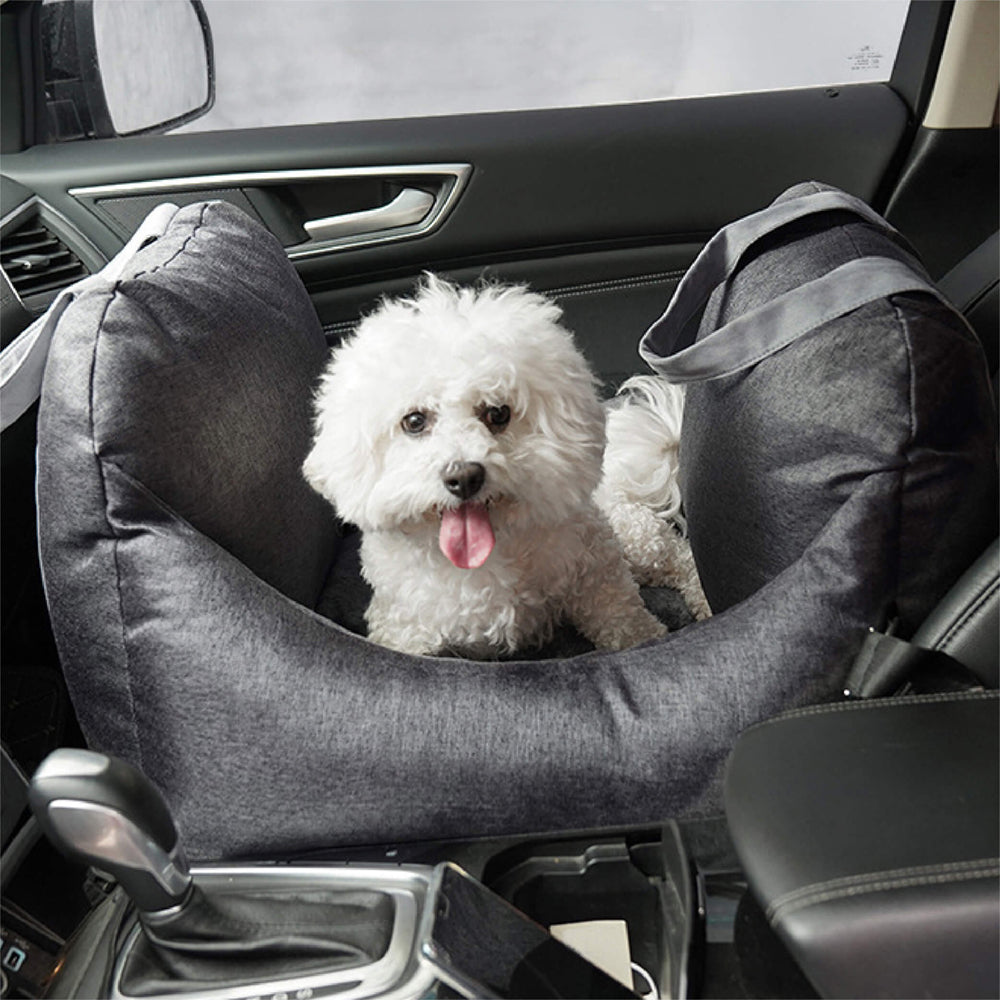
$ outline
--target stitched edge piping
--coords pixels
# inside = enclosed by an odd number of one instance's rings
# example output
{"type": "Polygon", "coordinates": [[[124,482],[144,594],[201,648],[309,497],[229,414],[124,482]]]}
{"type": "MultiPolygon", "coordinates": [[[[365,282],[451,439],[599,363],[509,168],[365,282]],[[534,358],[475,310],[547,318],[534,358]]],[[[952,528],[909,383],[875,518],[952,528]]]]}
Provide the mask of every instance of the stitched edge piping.
{"type": "Polygon", "coordinates": [[[1000,877],[1000,858],[988,858],[971,861],[938,864],[875,872],[834,879],[793,890],[777,898],[767,908],[767,918],[773,922],[799,910],[825,902],[891,890],[1000,877]]]}
{"type": "Polygon", "coordinates": [[[983,591],[972,605],[966,608],[964,612],[948,629],[935,647],[940,650],[944,650],[964,632],[973,623],[989,600],[996,595],[1000,585],[1000,578],[991,578],[983,591]]]}
{"type": "Polygon", "coordinates": [[[749,727],[746,732],[778,723],[786,719],[843,712],[877,709],[944,702],[974,700],[996,700],[1000,694],[997,690],[949,692],[922,695],[915,695],[840,702],[807,706],[787,711],[749,727]]]}
{"type": "Polygon", "coordinates": [[[338,322],[323,326],[323,331],[325,335],[335,335],[348,332],[356,326],[360,319],[339,321],[338,322]]]}
{"type": "Polygon", "coordinates": [[[906,317],[893,296],[888,301],[895,315],[907,365],[907,409],[908,431],[907,438],[900,449],[899,453],[903,461],[897,477],[895,536],[896,543],[893,562],[894,576],[892,583],[892,595],[895,602],[901,601],[902,582],[905,577],[904,560],[910,569],[910,564],[905,555],[904,539],[908,537],[909,527],[904,500],[908,484],[913,478],[913,453],[916,442],[916,417],[917,377],[913,354],[912,333],[906,317]]]}
{"type": "Polygon", "coordinates": [[[170,257],[150,268],[136,272],[124,280],[131,281],[148,274],[152,274],[159,270],[165,269],[177,259],[187,248],[190,242],[194,240],[199,231],[205,224],[205,216],[211,203],[205,203],[199,213],[199,217],[188,236],[170,257]]]}
{"type": "Polygon", "coordinates": [[[114,282],[97,326],[91,361],[88,391],[88,404],[90,423],[90,445],[97,468],[97,473],[103,498],[104,518],[111,544],[115,578],[115,595],[117,599],[120,637],[125,677],[125,685],[132,727],[132,737],[139,767],[143,768],[143,756],[125,623],[125,614],[122,596],[122,577],[119,555],[120,538],[111,521],[108,508],[108,491],[104,468],[104,461],[99,454],[96,438],[95,411],[95,387],[98,352],[104,331],[104,324],[111,306],[119,293],[119,282],[114,282]]]}
{"type": "MultiPolygon", "coordinates": [[[[103,460],[98,452],[94,419],[95,407],[94,389],[97,364],[97,353],[103,333],[104,322],[111,305],[116,297],[123,282],[121,278],[114,284],[97,328],[91,366],[89,392],[90,438],[94,456],[97,462],[102,491],[104,495],[105,521],[112,539],[112,549],[115,571],[122,645],[126,678],[126,685],[132,718],[134,741],[138,765],[142,770],[144,757],[136,706],[128,643],[125,626],[125,612],[122,600],[122,580],[119,556],[120,536],[111,521],[108,511],[108,493],[103,460]]],[[[190,234],[172,256],[149,270],[137,272],[126,280],[133,280],[141,275],[148,274],[167,266],[182,253],[204,225],[208,205],[204,205],[200,211],[198,220],[194,225],[190,234]]]]}
{"type": "Polygon", "coordinates": [[[562,286],[547,290],[544,294],[562,298],[598,293],[608,291],[666,283],[680,279],[687,272],[683,269],[663,272],[657,272],[616,279],[584,283],[576,285],[562,286]]]}

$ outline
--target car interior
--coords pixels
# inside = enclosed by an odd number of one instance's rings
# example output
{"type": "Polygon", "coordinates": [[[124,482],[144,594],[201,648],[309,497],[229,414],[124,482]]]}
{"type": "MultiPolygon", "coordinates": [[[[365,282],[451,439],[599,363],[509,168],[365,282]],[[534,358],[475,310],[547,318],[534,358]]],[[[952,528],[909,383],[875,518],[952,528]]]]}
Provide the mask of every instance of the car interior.
{"type": "MultiPolygon", "coordinates": [[[[211,22],[200,2],[183,3],[207,83],[195,102],[127,126],[110,111],[94,46],[93,3],[7,0],[0,7],[3,55],[0,215],[2,306],[2,927],[0,993],[3,997],[598,997],[1000,996],[1000,558],[997,546],[996,395],[998,384],[1000,6],[989,0],[911,2],[889,81],[612,105],[178,133],[213,103],[211,22]],[[755,379],[691,384],[681,453],[698,457],[684,486],[693,547],[715,617],[696,624],[664,593],[672,630],[665,640],[617,655],[572,645],[501,665],[389,653],[364,638],[356,530],[337,523],[301,477],[314,383],[327,354],[383,296],[410,292],[428,270],[457,282],[520,282],[553,298],[608,394],[644,367],[637,344],[739,222],[806,190],[828,207],[733,255],[737,275],[702,308],[725,322],[773,278],[834,254],[811,240],[816,219],[848,235],[849,254],[919,260],[942,303],[917,293],[878,308],[945,332],[938,354],[911,352],[902,440],[911,496],[871,492],[878,531],[843,529],[847,501],[812,525],[784,489],[751,514],[757,484],[726,449],[807,438],[815,423],[726,424],[755,379]]],[[[821,400],[853,397],[876,436],[894,420],[873,305],[830,314],[848,332],[830,370],[815,362],[784,371],[821,400]]]]}

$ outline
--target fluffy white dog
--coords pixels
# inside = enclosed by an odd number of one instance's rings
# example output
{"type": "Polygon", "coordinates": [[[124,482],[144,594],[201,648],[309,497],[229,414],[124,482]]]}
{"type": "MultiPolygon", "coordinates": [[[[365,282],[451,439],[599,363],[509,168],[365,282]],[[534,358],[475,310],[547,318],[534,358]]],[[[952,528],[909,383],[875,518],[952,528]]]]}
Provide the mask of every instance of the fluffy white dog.
{"type": "Polygon", "coordinates": [[[569,621],[598,648],[619,649],[664,635],[665,628],[643,605],[636,582],[677,585],[698,618],[709,614],[688,547],[670,522],[677,515],[676,457],[682,399],[678,390],[654,379],[632,380],[631,397],[608,413],[606,459],[606,417],[591,370],[560,321],[561,311],[553,302],[522,287],[458,287],[428,275],[414,298],[384,301],[332,355],[316,396],[314,445],[302,468],[309,483],[362,531],[362,573],[374,591],[366,616],[371,640],[413,654],[452,654],[488,658],[545,643],[561,621],[569,621]]]}

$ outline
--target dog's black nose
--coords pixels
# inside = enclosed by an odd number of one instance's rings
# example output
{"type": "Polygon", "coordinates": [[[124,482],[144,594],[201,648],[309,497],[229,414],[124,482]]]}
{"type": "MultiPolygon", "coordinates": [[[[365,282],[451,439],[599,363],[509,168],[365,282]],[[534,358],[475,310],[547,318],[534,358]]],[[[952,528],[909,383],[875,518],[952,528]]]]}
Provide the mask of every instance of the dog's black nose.
{"type": "Polygon", "coordinates": [[[486,470],[482,464],[475,462],[456,462],[450,464],[443,469],[442,478],[446,489],[455,496],[463,500],[467,500],[473,497],[482,488],[486,475],[486,470]]]}

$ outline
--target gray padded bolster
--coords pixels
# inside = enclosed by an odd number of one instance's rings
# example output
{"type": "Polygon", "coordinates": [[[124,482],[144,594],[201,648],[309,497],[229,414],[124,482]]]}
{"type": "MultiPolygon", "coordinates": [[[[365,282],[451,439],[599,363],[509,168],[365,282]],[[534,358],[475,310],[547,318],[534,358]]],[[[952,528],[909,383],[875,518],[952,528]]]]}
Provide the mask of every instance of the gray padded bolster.
{"type": "Polygon", "coordinates": [[[997,941],[1000,932],[998,786],[998,705],[996,691],[846,703],[792,712],[745,732],[733,752],[725,780],[726,809],[733,841],[755,896],[809,978],[823,997],[995,996],[999,974],[997,941]]]}
{"type": "Polygon", "coordinates": [[[756,307],[692,342],[692,327],[715,290],[732,279],[745,253],[754,245],[794,222],[838,211],[848,212],[893,238],[899,234],[867,205],[845,192],[802,185],[789,192],[766,209],[730,224],[710,239],[681,282],[662,317],[646,332],[638,349],[645,362],[673,383],[723,378],[749,368],[816,329],[867,304],[897,293],[919,291],[945,301],[942,295],[912,263],[880,256],[852,259],[756,307]]]}

